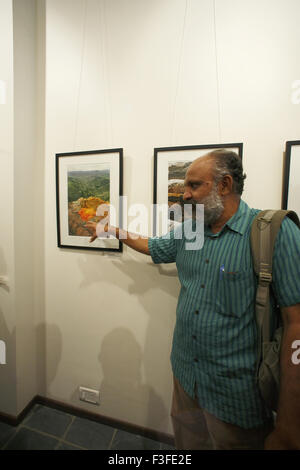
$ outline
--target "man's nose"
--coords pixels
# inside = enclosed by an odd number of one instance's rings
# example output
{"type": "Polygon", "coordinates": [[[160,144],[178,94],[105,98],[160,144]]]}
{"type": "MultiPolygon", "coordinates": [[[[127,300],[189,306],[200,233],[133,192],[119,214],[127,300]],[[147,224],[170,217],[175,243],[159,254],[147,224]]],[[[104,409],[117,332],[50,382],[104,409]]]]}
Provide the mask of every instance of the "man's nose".
{"type": "Polygon", "coordinates": [[[188,200],[192,198],[191,192],[189,190],[185,189],[184,191],[183,198],[184,202],[186,200],[188,200]]]}

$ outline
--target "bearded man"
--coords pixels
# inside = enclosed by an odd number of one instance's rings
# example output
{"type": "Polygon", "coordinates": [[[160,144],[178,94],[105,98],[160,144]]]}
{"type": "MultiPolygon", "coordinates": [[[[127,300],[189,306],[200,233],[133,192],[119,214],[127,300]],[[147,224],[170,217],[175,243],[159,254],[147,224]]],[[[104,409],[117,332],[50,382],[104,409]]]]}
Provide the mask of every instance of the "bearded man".
{"type": "MultiPolygon", "coordinates": [[[[291,366],[291,342],[300,339],[300,231],[290,219],[285,219],[277,236],[273,259],[273,290],[275,297],[271,303],[280,305],[284,326],[284,336],[281,355],[281,385],[278,414],[275,426],[272,412],[265,407],[255,381],[255,371],[257,348],[257,338],[255,314],[255,298],[257,283],[253,268],[250,244],[250,233],[252,221],[260,210],[250,208],[241,198],[245,176],[240,157],[232,151],[222,149],[211,152],[193,162],[186,172],[184,199],[185,203],[204,205],[204,242],[202,248],[197,250],[187,250],[185,236],[180,239],[171,232],[169,237],[144,238],[115,229],[111,232],[133,249],[151,256],[154,263],[169,263],[176,262],[181,289],[178,301],[171,357],[171,361],[174,378],[174,387],[171,413],[177,449],[300,449],[300,366],[291,366]]],[[[106,226],[105,231],[110,232],[111,228],[106,226]]],[[[95,224],[86,224],[95,228],[95,224]]]]}

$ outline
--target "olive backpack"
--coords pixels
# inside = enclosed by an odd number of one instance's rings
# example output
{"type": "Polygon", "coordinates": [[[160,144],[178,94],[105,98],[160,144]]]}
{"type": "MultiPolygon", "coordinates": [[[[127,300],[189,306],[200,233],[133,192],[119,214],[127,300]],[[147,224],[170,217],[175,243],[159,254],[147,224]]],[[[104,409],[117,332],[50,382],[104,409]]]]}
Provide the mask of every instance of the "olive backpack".
{"type": "Polygon", "coordinates": [[[282,222],[285,217],[289,217],[300,229],[300,223],[296,212],[288,210],[265,210],[258,213],[252,224],[250,239],[254,270],[258,280],[258,285],[256,293],[255,310],[258,337],[257,346],[257,351],[256,382],[260,391],[261,396],[265,403],[271,410],[276,411],[279,397],[280,365],[280,353],[283,330],[281,315],[278,304],[276,310],[276,317],[277,327],[271,339],[271,320],[270,289],[272,285],[272,260],[276,237],[282,222]]]}

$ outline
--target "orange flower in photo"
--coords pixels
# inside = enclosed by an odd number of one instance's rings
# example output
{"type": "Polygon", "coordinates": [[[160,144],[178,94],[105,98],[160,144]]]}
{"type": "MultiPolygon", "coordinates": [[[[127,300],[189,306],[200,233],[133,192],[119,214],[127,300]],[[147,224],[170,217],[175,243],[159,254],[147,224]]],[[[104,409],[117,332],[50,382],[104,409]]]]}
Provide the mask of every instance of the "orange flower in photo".
{"type": "Polygon", "coordinates": [[[82,220],[87,221],[93,218],[96,214],[96,212],[94,208],[83,208],[79,210],[78,213],[80,216],[82,220]]]}

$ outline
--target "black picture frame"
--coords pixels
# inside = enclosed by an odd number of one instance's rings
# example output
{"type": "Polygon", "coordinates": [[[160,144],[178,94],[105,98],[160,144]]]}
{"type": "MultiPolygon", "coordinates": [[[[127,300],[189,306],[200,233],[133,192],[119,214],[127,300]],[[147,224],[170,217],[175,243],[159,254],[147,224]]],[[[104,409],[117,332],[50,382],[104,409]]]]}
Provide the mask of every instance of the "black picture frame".
{"type": "Polygon", "coordinates": [[[286,143],[283,176],[282,204],[282,209],[286,209],[295,210],[300,218],[300,151],[300,140],[295,140],[291,141],[287,141],[286,143]],[[297,191],[297,184],[299,188],[297,191]]]}
{"type": "Polygon", "coordinates": [[[243,143],[239,142],[240,143],[212,144],[207,144],[186,146],[164,147],[154,148],[154,173],[153,196],[153,236],[163,235],[162,233],[158,233],[157,225],[157,205],[159,204],[168,202],[168,198],[165,193],[164,195],[160,194],[159,182],[160,174],[159,161],[165,160],[164,167],[162,173],[166,174],[166,167],[168,156],[172,156],[172,152],[181,158],[179,153],[182,152],[183,161],[190,162],[203,155],[215,149],[232,149],[243,159],[243,143]],[[193,155],[189,161],[187,155],[190,151],[193,155]],[[186,155],[183,157],[184,152],[186,155]]]}
{"type": "MultiPolygon", "coordinates": [[[[116,216],[118,227],[122,228],[122,213],[121,196],[123,196],[123,148],[82,151],[78,152],[59,153],[55,153],[56,163],[55,169],[56,173],[56,204],[57,226],[57,245],[59,248],[102,251],[113,252],[123,252],[123,246],[121,242],[114,237],[106,238],[97,238],[91,245],[89,242],[91,235],[80,235],[74,234],[73,225],[77,226],[83,233],[83,228],[79,225],[85,223],[86,219],[83,222],[77,218],[76,209],[81,211],[80,219],[83,215],[82,210],[88,212],[88,207],[84,208],[80,206],[83,202],[93,204],[95,209],[99,196],[93,197],[92,190],[88,191],[88,184],[96,184],[95,181],[99,178],[103,178],[103,186],[107,185],[107,172],[109,175],[109,184],[108,188],[109,200],[110,205],[113,200],[116,211],[116,216]],[[70,186],[71,182],[75,186],[74,193],[76,197],[81,194],[80,198],[70,203],[70,186]],[[77,208],[71,210],[71,204],[77,208]],[[70,217],[72,217],[72,228],[70,222],[70,217]],[[85,191],[85,198],[82,191],[85,191]]],[[[90,209],[90,213],[84,215],[92,220],[93,209],[90,209]]],[[[97,192],[102,186],[97,185],[97,192]]],[[[104,198],[103,202],[107,202],[104,198]]]]}

